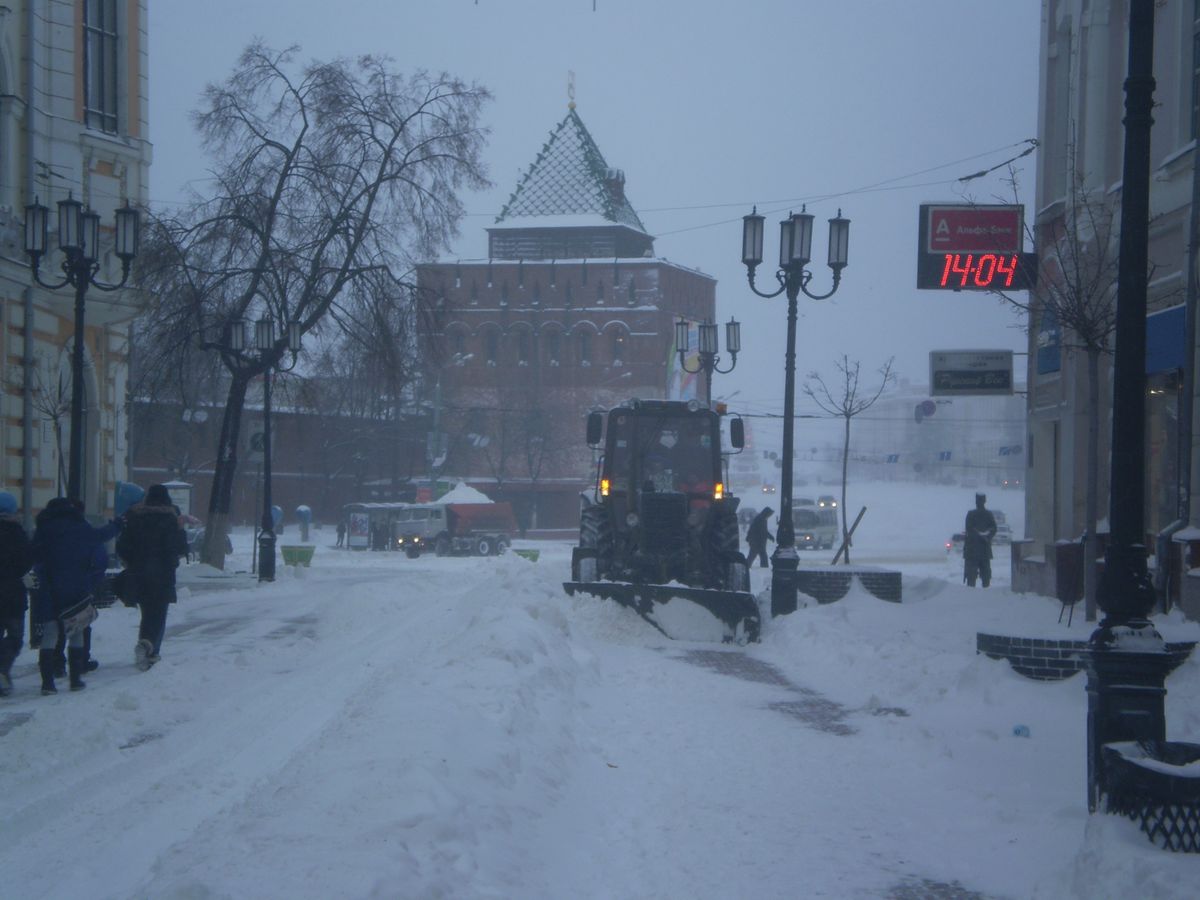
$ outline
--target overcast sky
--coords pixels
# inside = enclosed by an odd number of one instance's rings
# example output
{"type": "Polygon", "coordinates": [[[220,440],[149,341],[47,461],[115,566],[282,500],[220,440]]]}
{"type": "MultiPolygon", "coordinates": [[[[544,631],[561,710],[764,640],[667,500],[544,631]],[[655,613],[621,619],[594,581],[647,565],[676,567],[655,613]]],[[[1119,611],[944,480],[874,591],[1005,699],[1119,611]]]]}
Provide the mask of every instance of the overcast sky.
{"type": "MultiPolygon", "coordinates": [[[[226,77],[244,45],[256,34],[274,48],[299,43],[306,59],[370,53],[391,55],[401,67],[443,70],[486,86],[496,97],[485,111],[492,190],[467,197],[461,237],[445,256],[478,257],[486,253],[485,231],[548,135],[566,113],[568,72],[574,71],[577,110],[611,166],[625,170],[627,195],[652,234],[658,255],[717,277],[718,318],[741,320],[743,351],[733,374],[716,377],[714,396],[741,391],[734,403],[748,411],[777,411],[782,404],[786,300],[762,300],[749,293],[740,256],[741,217],[756,203],[767,216],[767,261],[777,243],[778,220],[805,201],[816,216],[814,290],[827,289],[825,220],[841,209],[851,220],[850,264],[835,298],[818,303],[801,297],[797,389],[813,368],[832,376],[834,359],[844,353],[871,372],[893,355],[900,376],[926,384],[931,349],[1025,349],[1020,320],[997,300],[982,294],[915,290],[918,205],[925,202],[1011,202],[1007,169],[963,183],[958,178],[1002,163],[1022,151],[1036,134],[1039,0],[835,0],[348,0],[333,4],[311,0],[207,0],[199,17],[193,5],[152,0],[150,9],[152,204],[177,201],[185,183],[206,173],[188,118],[205,84],[226,77]]],[[[1019,196],[1032,216],[1035,156],[1018,161],[1019,196]]],[[[759,285],[773,285],[773,266],[763,264],[759,285]]]]}

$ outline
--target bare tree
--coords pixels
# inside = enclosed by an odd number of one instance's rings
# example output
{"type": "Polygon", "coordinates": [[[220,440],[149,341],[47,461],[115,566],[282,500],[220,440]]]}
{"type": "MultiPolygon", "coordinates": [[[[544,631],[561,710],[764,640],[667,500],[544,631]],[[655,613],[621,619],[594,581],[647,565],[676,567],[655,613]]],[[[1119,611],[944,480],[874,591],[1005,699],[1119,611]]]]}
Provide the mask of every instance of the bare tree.
{"type": "Polygon", "coordinates": [[[1084,353],[1086,368],[1087,414],[1087,450],[1085,482],[1084,591],[1086,619],[1093,622],[1097,617],[1096,606],[1100,477],[1101,378],[1100,359],[1112,351],[1116,311],[1115,300],[1119,243],[1119,200],[1098,189],[1088,188],[1084,175],[1074,173],[1061,216],[1041,226],[1034,242],[1039,249],[1040,265],[1038,284],[1026,299],[1001,291],[1000,296],[1008,303],[1027,314],[1027,325],[1038,333],[1057,333],[1063,351],[1084,353]]]}
{"type": "Polygon", "coordinates": [[[176,214],[152,218],[139,268],[145,286],[160,298],[146,330],[163,347],[201,346],[217,355],[228,379],[202,560],[222,567],[243,409],[249,381],[276,365],[287,351],[286,335],[256,355],[231,352],[228,339],[233,323],[267,316],[280,323],[298,322],[303,333],[317,335],[374,322],[371,310],[381,305],[402,308],[418,299],[408,278],[415,261],[435,255],[455,234],[463,212],[457,191],[487,186],[480,155],[485,135],[477,120],[488,92],[445,75],[398,74],[387,59],[373,57],[296,65],[296,48],[277,52],[256,41],[245,50],[227,81],[207,87],[193,119],[202,143],[215,160],[211,187],[176,214]]]}
{"type": "Polygon", "coordinates": [[[853,418],[871,407],[894,378],[892,371],[894,357],[888,359],[878,372],[881,377],[878,387],[872,392],[863,392],[860,385],[860,361],[851,362],[845,354],[834,363],[840,375],[839,382],[831,388],[819,373],[812,371],[802,390],[827,414],[844,419],[844,432],[840,505],[842,512],[842,538],[845,549],[844,562],[848,565],[850,561],[846,496],[847,492],[851,423],[853,418]]]}

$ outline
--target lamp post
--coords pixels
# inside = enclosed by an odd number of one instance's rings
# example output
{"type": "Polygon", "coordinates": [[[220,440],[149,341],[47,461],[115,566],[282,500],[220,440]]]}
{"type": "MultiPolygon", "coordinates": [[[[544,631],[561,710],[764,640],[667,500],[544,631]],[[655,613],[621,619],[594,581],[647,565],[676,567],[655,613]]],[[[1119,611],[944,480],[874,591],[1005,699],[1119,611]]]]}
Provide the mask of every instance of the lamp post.
{"type": "Polygon", "coordinates": [[[1169,660],[1164,641],[1147,617],[1157,601],[1147,567],[1144,531],[1145,473],[1145,358],[1152,108],[1155,83],[1153,68],[1154,0],[1133,0],[1129,5],[1128,69],[1126,83],[1124,153],[1113,370],[1112,455],[1110,498],[1110,540],[1096,599],[1105,616],[1089,639],[1088,666],[1088,809],[1094,812],[1106,787],[1102,761],[1102,746],[1113,741],[1165,741],[1165,681],[1169,660]]]}
{"type": "Polygon", "coordinates": [[[58,201],[58,243],[64,257],[61,266],[64,278],[56,282],[43,281],[39,269],[42,258],[48,251],[48,209],[36,200],[25,207],[24,236],[25,251],[30,259],[33,277],[38,284],[50,290],[71,286],[75,289],[70,439],[67,496],[73,500],[82,500],[85,306],[89,286],[108,292],[118,291],[127,284],[132,262],[138,253],[140,219],[138,211],[126,204],[115,211],[115,252],[122,265],[121,280],[113,285],[95,278],[100,269],[99,240],[100,216],[69,195],[66,199],[58,201]]]}
{"type": "MultiPolygon", "coordinates": [[[[263,368],[264,390],[263,421],[263,504],[261,524],[258,540],[258,581],[274,581],[276,566],[275,552],[276,540],[272,510],[272,446],[271,405],[272,371],[289,371],[295,367],[302,344],[302,329],[300,321],[287,322],[283,347],[276,346],[275,321],[268,316],[255,321],[253,348],[263,368]],[[283,348],[291,353],[291,364],[285,368],[278,364],[283,348]]],[[[246,321],[236,319],[231,326],[229,348],[234,354],[240,355],[246,352],[246,321]]]]}
{"type": "Polygon", "coordinates": [[[810,261],[813,219],[804,209],[798,214],[791,214],[780,223],[779,266],[775,276],[780,288],[772,292],[760,291],[755,284],[755,271],[763,258],[764,217],[755,210],[743,218],[743,261],[747,268],[750,289],[757,295],[769,299],[786,292],[788,302],[785,365],[785,380],[781,510],[775,551],[772,557],[771,616],[793,613],[797,606],[797,570],[799,558],[794,543],[795,536],[792,514],[792,477],[795,410],[795,349],[798,295],[802,293],[814,300],[827,299],[839,288],[842,269],[847,265],[849,220],[842,217],[840,208],[836,217],[829,219],[828,265],[833,272],[832,288],[826,294],[815,294],[807,288],[813,274],[806,268],[810,261]]]}
{"type": "Polygon", "coordinates": [[[726,348],[731,357],[729,366],[723,370],[719,366],[717,324],[707,319],[699,325],[698,367],[690,370],[686,363],[686,353],[690,346],[690,326],[686,319],[680,317],[675,326],[675,341],[681,368],[686,372],[693,374],[703,371],[706,377],[706,404],[712,406],[712,375],[714,371],[725,375],[736,367],[737,355],[740,351],[740,323],[733,319],[726,323],[726,348]]]}

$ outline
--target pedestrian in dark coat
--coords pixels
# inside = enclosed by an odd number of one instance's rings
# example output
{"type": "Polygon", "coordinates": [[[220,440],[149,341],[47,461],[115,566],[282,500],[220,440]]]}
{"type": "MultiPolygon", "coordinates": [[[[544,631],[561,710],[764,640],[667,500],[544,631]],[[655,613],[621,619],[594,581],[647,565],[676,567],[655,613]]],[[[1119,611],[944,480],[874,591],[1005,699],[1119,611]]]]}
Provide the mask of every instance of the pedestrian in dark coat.
{"type": "Polygon", "coordinates": [[[338,521],[336,532],[337,534],[337,538],[336,547],[343,547],[346,531],[346,524],[342,521],[338,521]]]}
{"type": "Polygon", "coordinates": [[[140,610],[138,640],[135,646],[135,665],[144,672],[159,660],[169,604],[176,601],[176,571],[180,558],[187,555],[187,540],[165,486],[153,485],[149,489],[143,502],[130,508],[126,515],[126,526],[117,543],[117,552],[129,570],[128,587],[140,610]]]}
{"type": "Polygon", "coordinates": [[[0,696],[7,696],[11,691],[11,668],[20,651],[24,638],[24,619],[28,608],[26,587],[23,579],[32,566],[32,554],[30,542],[23,526],[16,516],[17,500],[10,492],[0,492],[0,696]]]}
{"type": "Polygon", "coordinates": [[[768,567],[768,558],[766,552],[766,544],[768,540],[774,541],[775,537],[768,530],[768,522],[773,510],[768,506],[755,516],[748,528],[746,537],[749,549],[748,563],[752,568],[755,558],[759,558],[761,567],[768,567]]]}
{"type": "Polygon", "coordinates": [[[119,522],[113,520],[103,527],[94,527],[85,520],[83,503],[60,497],[50,501],[38,515],[32,544],[35,570],[39,585],[34,601],[35,621],[41,623],[43,636],[38,655],[43,694],[57,693],[54,681],[57,653],[54,647],[61,633],[67,637],[67,659],[71,690],[76,691],[86,687],[81,677],[88,664],[84,644],[84,627],[91,622],[78,614],[85,613],[104,576],[108,555],[104,545],[121,531],[119,522]]]}
{"type": "Polygon", "coordinates": [[[997,530],[997,524],[992,513],[985,508],[986,498],[985,494],[976,494],[976,507],[967,513],[964,528],[964,579],[968,586],[974,587],[977,577],[982,581],[982,587],[988,588],[991,578],[991,564],[992,554],[991,541],[997,530]]]}

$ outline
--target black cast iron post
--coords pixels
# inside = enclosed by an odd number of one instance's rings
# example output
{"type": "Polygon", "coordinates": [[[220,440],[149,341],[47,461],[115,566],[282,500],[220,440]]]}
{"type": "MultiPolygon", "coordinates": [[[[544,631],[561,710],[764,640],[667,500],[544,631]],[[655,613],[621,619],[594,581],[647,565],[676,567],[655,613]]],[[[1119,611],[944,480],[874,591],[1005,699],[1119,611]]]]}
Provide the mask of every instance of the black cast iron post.
{"type": "Polygon", "coordinates": [[[111,285],[96,278],[100,268],[98,247],[99,237],[99,215],[84,208],[82,203],[70,196],[58,202],[59,247],[64,257],[61,267],[64,277],[60,282],[43,281],[39,267],[42,258],[48,250],[48,210],[36,200],[25,207],[25,251],[30,258],[33,278],[37,284],[53,291],[68,286],[74,287],[71,409],[67,493],[69,500],[83,500],[84,414],[85,393],[84,378],[85,318],[86,298],[89,286],[108,292],[120,290],[128,281],[132,262],[138,251],[140,223],[139,213],[127,204],[116,210],[115,252],[122,264],[121,280],[111,285]]]}
{"type": "Polygon", "coordinates": [[[690,345],[690,325],[686,319],[680,318],[676,323],[676,348],[681,369],[690,374],[705,372],[705,402],[708,407],[712,407],[712,378],[714,371],[721,374],[728,374],[736,367],[737,356],[740,351],[740,324],[732,318],[726,325],[726,348],[731,358],[729,366],[723,369],[719,366],[720,358],[718,354],[717,325],[707,319],[699,325],[698,364],[696,369],[689,368],[686,362],[686,355],[690,345]]]}
{"type": "Polygon", "coordinates": [[[263,506],[260,532],[258,538],[259,558],[258,581],[274,581],[276,572],[276,539],[272,506],[272,479],[271,366],[268,364],[263,373],[264,384],[263,437],[263,506]]]}
{"type": "Polygon", "coordinates": [[[1157,601],[1147,567],[1144,531],[1145,475],[1145,348],[1147,297],[1150,146],[1154,87],[1153,66],[1154,0],[1131,0],[1129,7],[1129,49],[1124,122],[1125,130],[1115,331],[1110,498],[1110,539],[1096,601],[1106,615],[1090,638],[1088,670],[1088,810],[1095,811],[1104,788],[1102,745],[1118,741],[1165,739],[1164,688],[1169,659],[1163,640],[1147,617],[1157,601]]]}
{"type": "Polygon", "coordinates": [[[743,261],[747,268],[750,289],[760,297],[771,298],[785,292],[788,300],[788,323],[785,354],[785,385],[781,507],[772,562],[771,611],[773,617],[794,612],[797,607],[797,574],[799,558],[795,545],[792,509],[792,485],[795,407],[795,350],[798,296],[802,293],[814,300],[826,299],[836,292],[840,284],[841,272],[847,264],[849,223],[840,213],[829,221],[829,241],[828,264],[833,273],[832,288],[825,294],[811,293],[807,286],[812,276],[806,267],[810,260],[813,216],[806,213],[792,214],[781,222],[780,261],[776,276],[779,288],[772,292],[759,291],[755,285],[755,269],[762,260],[763,226],[764,218],[755,211],[744,217],[743,240],[743,261]]]}

